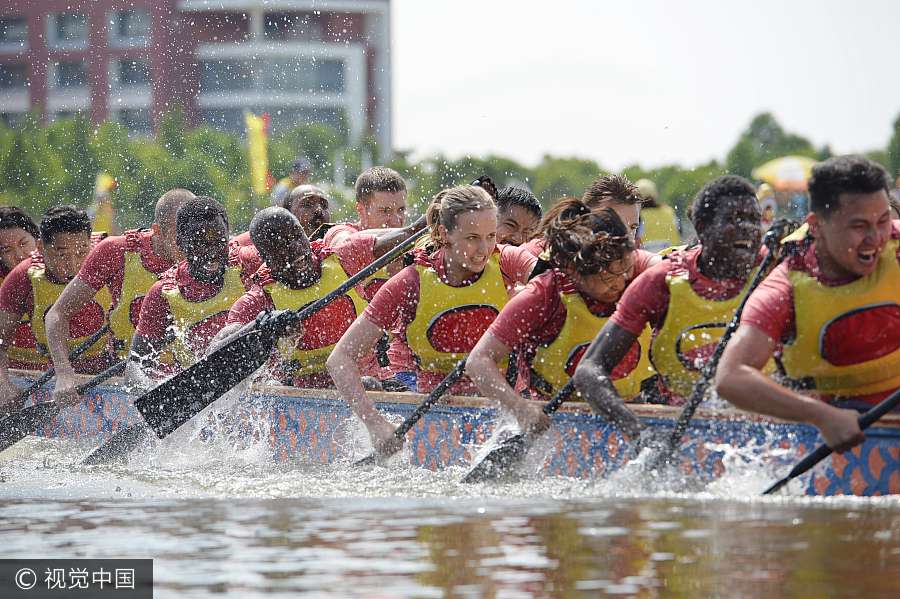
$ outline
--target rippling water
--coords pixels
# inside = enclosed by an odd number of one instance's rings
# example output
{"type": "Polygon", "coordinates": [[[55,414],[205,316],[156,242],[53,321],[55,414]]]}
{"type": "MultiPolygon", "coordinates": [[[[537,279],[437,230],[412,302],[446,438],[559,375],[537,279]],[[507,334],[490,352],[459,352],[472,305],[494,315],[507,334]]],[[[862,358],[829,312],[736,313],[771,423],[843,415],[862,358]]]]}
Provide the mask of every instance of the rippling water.
{"type": "Polygon", "coordinates": [[[726,476],[713,487],[691,494],[641,492],[625,478],[595,482],[565,479],[529,479],[498,485],[460,485],[460,469],[435,473],[398,464],[388,468],[353,469],[348,466],[272,465],[261,448],[230,451],[200,443],[137,454],[127,465],[85,467],[76,464],[91,448],[66,441],[28,438],[0,458],[0,557],[154,557],[157,597],[237,596],[242,597],[587,597],[609,595],[665,597],[900,597],[900,501],[893,498],[750,498],[771,481],[765,476],[726,476]]]}

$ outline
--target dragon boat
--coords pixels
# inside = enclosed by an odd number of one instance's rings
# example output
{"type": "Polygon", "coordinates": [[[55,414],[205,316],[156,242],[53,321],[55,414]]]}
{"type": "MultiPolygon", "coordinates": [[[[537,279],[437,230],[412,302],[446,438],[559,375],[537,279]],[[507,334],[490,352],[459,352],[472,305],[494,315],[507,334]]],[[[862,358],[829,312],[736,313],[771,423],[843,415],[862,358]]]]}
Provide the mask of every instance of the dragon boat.
{"type": "MultiPolygon", "coordinates": [[[[259,422],[265,422],[265,440],[276,463],[350,461],[363,456],[352,454],[345,440],[350,410],[333,390],[254,385],[233,405],[231,421],[238,436],[259,434],[259,422]]],[[[722,475],[728,464],[755,456],[775,479],[787,473],[791,465],[822,442],[814,427],[747,414],[731,409],[699,409],[681,445],[680,468],[687,475],[710,480],[722,475]]],[[[900,493],[900,415],[888,415],[866,431],[866,442],[843,455],[833,455],[799,482],[807,495],[851,495],[870,496],[900,493]]],[[[411,463],[434,470],[454,465],[467,466],[493,432],[499,416],[492,402],[480,397],[446,396],[410,431],[406,440],[411,463]]],[[[625,463],[629,445],[619,433],[580,401],[564,404],[554,416],[555,439],[547,450],[542,469],[544,475],[589,478],[604,477],[625,463]]],[[[130,395],[123,390],[120,380],[112,379],[91,391],[78,406],[66,409],[36,432],[40,436],[102,443],[122,428],[141,420],[130,395]]],[[[370,392],[380,409],[405,418],[424,397],[414,393],[370,392]]],[[[629,405],[636,415],[652,427],[671,428],[681,409],[677,407],[642,404],[629,405]]],[[[34,378],[35,374],[18,371],[13,378],[22,385],[34,378]]],[[[34,394],[30,401],[48,401],[49,385],[34,394]]]]}

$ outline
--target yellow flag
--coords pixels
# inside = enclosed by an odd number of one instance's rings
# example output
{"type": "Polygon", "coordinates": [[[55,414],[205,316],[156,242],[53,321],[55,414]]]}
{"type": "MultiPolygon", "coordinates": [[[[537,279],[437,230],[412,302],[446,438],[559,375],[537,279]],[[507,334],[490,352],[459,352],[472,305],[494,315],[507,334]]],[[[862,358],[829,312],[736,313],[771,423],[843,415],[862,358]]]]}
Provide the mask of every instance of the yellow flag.
{"type": "Polygon", "coordinates": [[[259,196],[265,195],[267,191],[267,176],[268,170],[267,147],[267,120],[264,116],[257,116],[250,112],[245,112],[245,119],[247,131],[250,172],[252,189],[259,196]]]}

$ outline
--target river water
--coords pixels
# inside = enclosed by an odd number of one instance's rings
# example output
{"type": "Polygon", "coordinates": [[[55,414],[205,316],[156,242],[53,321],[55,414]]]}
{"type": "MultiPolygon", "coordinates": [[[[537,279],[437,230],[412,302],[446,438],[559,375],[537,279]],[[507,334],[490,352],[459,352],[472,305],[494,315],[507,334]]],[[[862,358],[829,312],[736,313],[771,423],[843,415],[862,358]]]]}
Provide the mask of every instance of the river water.
{"type": "Polygon", "coordinates": [[[806,498],[791,494],[764,500],[754,496],[770,482],[769,476],[722,478],[711,487],[686,493],[640,491],[626,479],[587,481],[557,478],[529,479],[491,485],[461,485],[459,468],[435,473],[400,463],[358,470],[347,465],[273,464],[265,457],[265,448],[224,449],[221,445],[192,443],[178,450],[151,450],[133,457],[128,464],[86,467],[77,464],[91,447],[64,440],[28,438],[0,457],[0,558],[153,557],[156,597],[356,597],[363,598],[462,597],[500,598],[625,596],[660,597],[900,597],[900,500],[889,498],[806,498]]]}

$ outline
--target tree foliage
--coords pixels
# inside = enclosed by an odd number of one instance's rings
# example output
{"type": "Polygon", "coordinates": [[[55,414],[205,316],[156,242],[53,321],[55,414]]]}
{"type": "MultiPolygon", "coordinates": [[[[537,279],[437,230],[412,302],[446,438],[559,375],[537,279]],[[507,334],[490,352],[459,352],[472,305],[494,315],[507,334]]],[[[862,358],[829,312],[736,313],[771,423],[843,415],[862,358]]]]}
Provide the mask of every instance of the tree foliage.
{"type": "MultiPolygon", "coordinates": [[[[91,203],[95,176],[101,170],[115,176],[118,185],[113,198],[122,227],[146,226],[151,220],[155,201],[167,190],[178,186],[219,199],[227,207],[235,231],[245,228],[252,216],[254,199],[257,207],[268,204],[268,198],[251,198],[245,142],[240,136],[206,127],[188,128],[180,109],[163,116],[156,138],[131,137],[120,124],[108,122],[95,127],[83,118],[61,119],[43,126],[34,115],[14,130],[0,125],[0,203],[24,206],[36,218],[52,205],[72,203],[85,208],[91,203]]],[[[595,178],[608,172],[593,160],[545,155],[533,168],[503,156],[449,158],[439,155],[414,160],[408,152],[397,152],[388,164],[400,172],[408,181],[413,212],[420,213],[439,189],[468,182],[487,174],[500,186],[515,184],[530,187],[546,208],[563,196],[580,196],[595,178]]],[[[714,161],[690,167],[674,164],[648,168],[633,164],[622,171],[631,179],[648,178],[656,182],[661,201],[671,204],[682,216],[696,193],[706,181],[727,172],[749,177],[754,167],[779,156],[797,154],[822,159],[832,154],[827,146],[817,151],[807,138],[785,131],[770,113],[756,115],[722,162],[714,161]]],[[[272,137],[268,147],[270,169],[276,178],[288,174],[293,160],[301,154],[310,159],[317,181],[334,181],[330,189],[336,202],[334,217],[347,218],[355,212],[352,187],[358,173],[378,155],[374,140],[366,139],[358,146],[350,147],[344,135],[323,124],[303,124],[272,137]]],[[[900,120],[898,116],[888,148],[869,151],[868,155],[884,164],[896,175],[900,170],[900,120]]]]}

